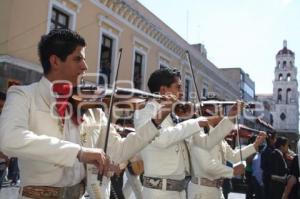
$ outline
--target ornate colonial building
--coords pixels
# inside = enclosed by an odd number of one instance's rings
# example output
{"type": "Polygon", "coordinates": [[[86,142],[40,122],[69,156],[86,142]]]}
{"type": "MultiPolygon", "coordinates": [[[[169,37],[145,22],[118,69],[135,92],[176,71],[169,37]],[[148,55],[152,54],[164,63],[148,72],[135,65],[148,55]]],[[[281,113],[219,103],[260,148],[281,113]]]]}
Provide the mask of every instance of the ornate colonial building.
{"type": "Polygon", "coordinates": [[[173,67],[179,69],[182,73],[183,85],[185,89],[186,99],[192,97],[191,93],[193,86],[191,73],[185,52],[187,49],[190,53],[192,62],[196,72],[196,79],[200,93],[205,96],[212,92],[218,93],[222,99],[233,100],[239,98],[239,90],[235,88],[231,80],[223,76],[215,65],[207,59],[204,45],[191,45],[182,38],[140,3],[135,0],[45,0],[41,1],[31,0],[22,1],[0,0],[0,7],[1,19],[0,24],[0,92],[5,92],[10,82],[15,81],[21,84],[27,84],[38,80],[43,72],[37,56],[37,44],[41,36],[54,28],[69,28],[77,31],[86,39],[88,47],[86,51],[89,77],[85,79],[99,85],[104,81],[100,78],[100,74],[106,75],[109,83],[113,83],[119,48],[123,48],[119,80],[131,81],[131,86],[143,90],[147,90],[147,81],[150,74],[155,70],[161,67],[173,67]]]}

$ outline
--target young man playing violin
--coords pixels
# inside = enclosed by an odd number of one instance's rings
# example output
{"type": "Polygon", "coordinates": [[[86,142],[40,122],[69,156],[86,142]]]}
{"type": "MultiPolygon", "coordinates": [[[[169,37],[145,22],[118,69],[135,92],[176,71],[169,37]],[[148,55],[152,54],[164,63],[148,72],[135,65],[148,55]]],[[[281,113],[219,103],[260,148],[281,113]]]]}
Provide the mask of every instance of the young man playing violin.
{"type": "MultiPolygon", "coordinates": [[[[94,189],[90,193],[91,198],[102,198],[97,177],[98,172],[106,176],[112,164],[109,158],[117,163],[127,160],[148,144],[158,133],[157,125],[163,120],[155,116],[147,121],[142,126],[142,131],[137,134],[132,134],[123,139],[117,134],[114,128],[110,126],[110,132],[107,156],[102,149],[104,143],[107,118],[101,109],[88,109],[80,120],[75,120],[71,113],[71,108],[67,107],[68,97],[72,91],[71,86],[76,86],[79,82],[80,77],[87,69],[85,54],[86,45],[85,41],[78,33],[64,29],[59,29],[42,36],[38,46],[39,56],[43,68],[44,74],[40,81],[27,86],[13,86],[8,90],[7,99],[0,118],[0,150],[7,155],[19,158],[21,187],[19,193],[19,198],[27,198],[38,199],[45,198],[60,199],[64,198],[73,199],[82,198],[85,188],[84,182],[88,174],[88,189],[94,189]],[[90,171],[95,169],[97,174],[93,175],[90,171]],[[66,84],[60,84],[63,80],[66,84]]],[[[158,115],[168,115],[167,108],[158,115]]]]}
{"type": "MultiPolygon", "coordinates": [[[[165,118],[160,126],[159,136],[141,151],[141,155],[144,162],[143,199],[163,199],[167,198],[178,199],[185,199],[188,181],[186,177],[191,175],[190,170],[190,160],[188,146],[195,145],[208,149],[212,148],[222,140],[234,127],[233,122],[226,117],[222,118],[217,117],[213,118],[207,118],[201,117],[194,119],[189,119],[178,124],[178,117],[172,113],[165,118]],[[213,130],[211,135],[204,134],[203,128],[209,125],[216,126],[213,130]]],[[[170,93],[174,95],[179,99],[182,98],[182,87],[180,74],[177,70],[165,69],[159,69],[152,73],[148,81],[148,86],[151,93],[156,93],[163,95],[170,93]]],[[[136,112],[134,121],[136,129],[145,124],[150,118],[154,116],[157,110],[159,110],[161,105],[157,101],[153,100],[146,104],[145,108],[136,112]]]]}
{"type": "MultiPolygon", "coordinates": [[[[232,168],[226,165],[226,162],[231,162],[229,163],[235,164],[241,161],[241,158],[245,159],[256,152],[261,144],[263,143],[266,137],[266,132],[260,132],[256,139],[254,143],[247,146],[241,149],[242,157],[240,157],[240,150],[233,150],[229,144],[224,140],[221,141],[210,150],[208,150],[192,145],[190,150],[193,173],[191,181],[188,187],[188,199],[224,199],[222,191],[223,178],[232,178],[233,176],[240,175],[244,174],[245,168],[242,163],[236,165],[232,168]]],[[[213,134],[211,131],[208,133],[213,134]]]]}

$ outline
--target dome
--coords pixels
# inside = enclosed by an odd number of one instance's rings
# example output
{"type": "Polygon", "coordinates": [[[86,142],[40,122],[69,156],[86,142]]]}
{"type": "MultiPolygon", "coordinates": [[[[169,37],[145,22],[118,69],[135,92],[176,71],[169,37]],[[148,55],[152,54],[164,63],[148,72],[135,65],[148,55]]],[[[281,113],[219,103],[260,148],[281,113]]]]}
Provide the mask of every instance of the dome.
{"type": "Polygon", "coordinates": [[[280,55],[289,55],[294,56],[294,52],[288,49],[287,46],[287,42],[285,39],[283,42],[283,48],[282,49],[278,51],[277,56],[280,55]]]}

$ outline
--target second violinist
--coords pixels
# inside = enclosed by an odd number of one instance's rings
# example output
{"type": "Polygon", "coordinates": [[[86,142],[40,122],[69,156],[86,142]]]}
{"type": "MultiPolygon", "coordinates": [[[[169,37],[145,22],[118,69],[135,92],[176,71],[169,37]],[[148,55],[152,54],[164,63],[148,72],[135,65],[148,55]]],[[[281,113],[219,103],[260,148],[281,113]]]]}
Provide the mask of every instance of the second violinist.
{"type": "MultiPolygon", "coordinates": [[[[146,147],[141,151],[141,155],[144,162],[143,195],[143,199],[163,199],[167,198],[178,199],[186,199],[186,190],[188,182],[188,178],[191,174],[191,169],[189,149],[191,145],[205,148],[209,150],[221,141],[234,127],[233,121],[228,118],[206,118],[202,117],[194,119],[189,119],[183,122],[179,123],[179,119],[175,114],[170,114],[163,121],[159,127],[159,134],[151,144],[146,147]],[[209,125],[215,126],[210,135],[204,134],[203,128],[209,125]]],[[[180,73],[176,70],[166,69],[159,69],[152,73],[148,81],[148,85],[150,92],[162,95],[169,94],[175,95],[178,99],[182,98],[182,86],[180,73]]],[[[155,99],[147,103],[144,109],[136,111],[134,122],[136,128],[139,128],[155,115],[162,106],[155,99]]]]}

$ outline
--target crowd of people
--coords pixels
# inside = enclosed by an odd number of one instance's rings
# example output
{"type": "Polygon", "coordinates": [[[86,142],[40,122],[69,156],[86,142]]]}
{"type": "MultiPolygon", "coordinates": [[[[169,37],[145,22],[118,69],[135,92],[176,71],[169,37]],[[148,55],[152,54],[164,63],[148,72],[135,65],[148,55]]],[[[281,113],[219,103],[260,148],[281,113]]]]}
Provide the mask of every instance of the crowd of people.
{"type": "MultiPolygon", "coordinates": [[[[133,121],[134,132],[122,137],[118,132],[118,127],[109,122],[108,116],[100,107],[89,107],[83,110],[70,101],[73,90],[81,81],[82,75],[87,71],[86,54],[85,56],[86,43],[83,37],[76,32],[66,29],[59,29],[42,36],[38,46],[38,53],[44,74],[40,81],[26,86],[13,86],[8,89],[6,101],[0,119],[0,149],[7,157],[18,157],[20,169],[20,183],[19,198],[28,199],[41,199],[45,198],[58,199],[76,199],[83,198],[86,191],[91,199],[127,198],[131,191],[126,191],[128,186],[122,187],[122,174],[126,173],[130,187],[135,194],[136,198],[151,199],[212,199],[223,198],[222,187],[225,179],[229,179],[236,175],[244,175],[245,167],[241,162],[255,153],[252,163],[254,168],[258,168],[261,162],[263,167],[266,161],[267,169],[263,169],[262,178],[257,183],[266,198],[274,198],[289,197],[294,193],[292,185],[298,180],[297,176],[291,177],[283,157],[287,150],[287,144],[286,139],[278,137],[273,148],[269,145],[262,153],[261,158],[257,156],[267,136],[266,132],[259,132],[253,142],[239,150],[233,150],[224,139],[229,134],[236,128],[236,117],[243,109],[243,102],[238,101],[232,106],[227,115],[219,114],[204,117],[193,113],[191,118],[181,117],[173,112],[175,106],[183,97],[181,74],[175,69],[165,68],[154,71],[150,76],[148,82],[148,87],[151,93],[160,95],[160,97],[148,100],[143,108],[134,112],[133,121]],[[141,178],[139,172],[134,172],[135,162],[142,161],[137,167],[143,167],[143,174],[141,178]]],[[[256,172],[252,172],[254,176],[260,175],[256,172]]]]}
{"type": "Polygon", "coordinates": [[[262,147],[252,156],[250,156],[247,162],[247,165],[250,169],[247,176],[247,191],[246,198],[249,199],[253,198],[262,199],[294,199],[299,198],[299,166],[298,155],[289,149],[289,144],[287,138],[281,136],[277,136],[276,133],[271,133],[268,137],[266,146],[263,149],[262,147]]]}

